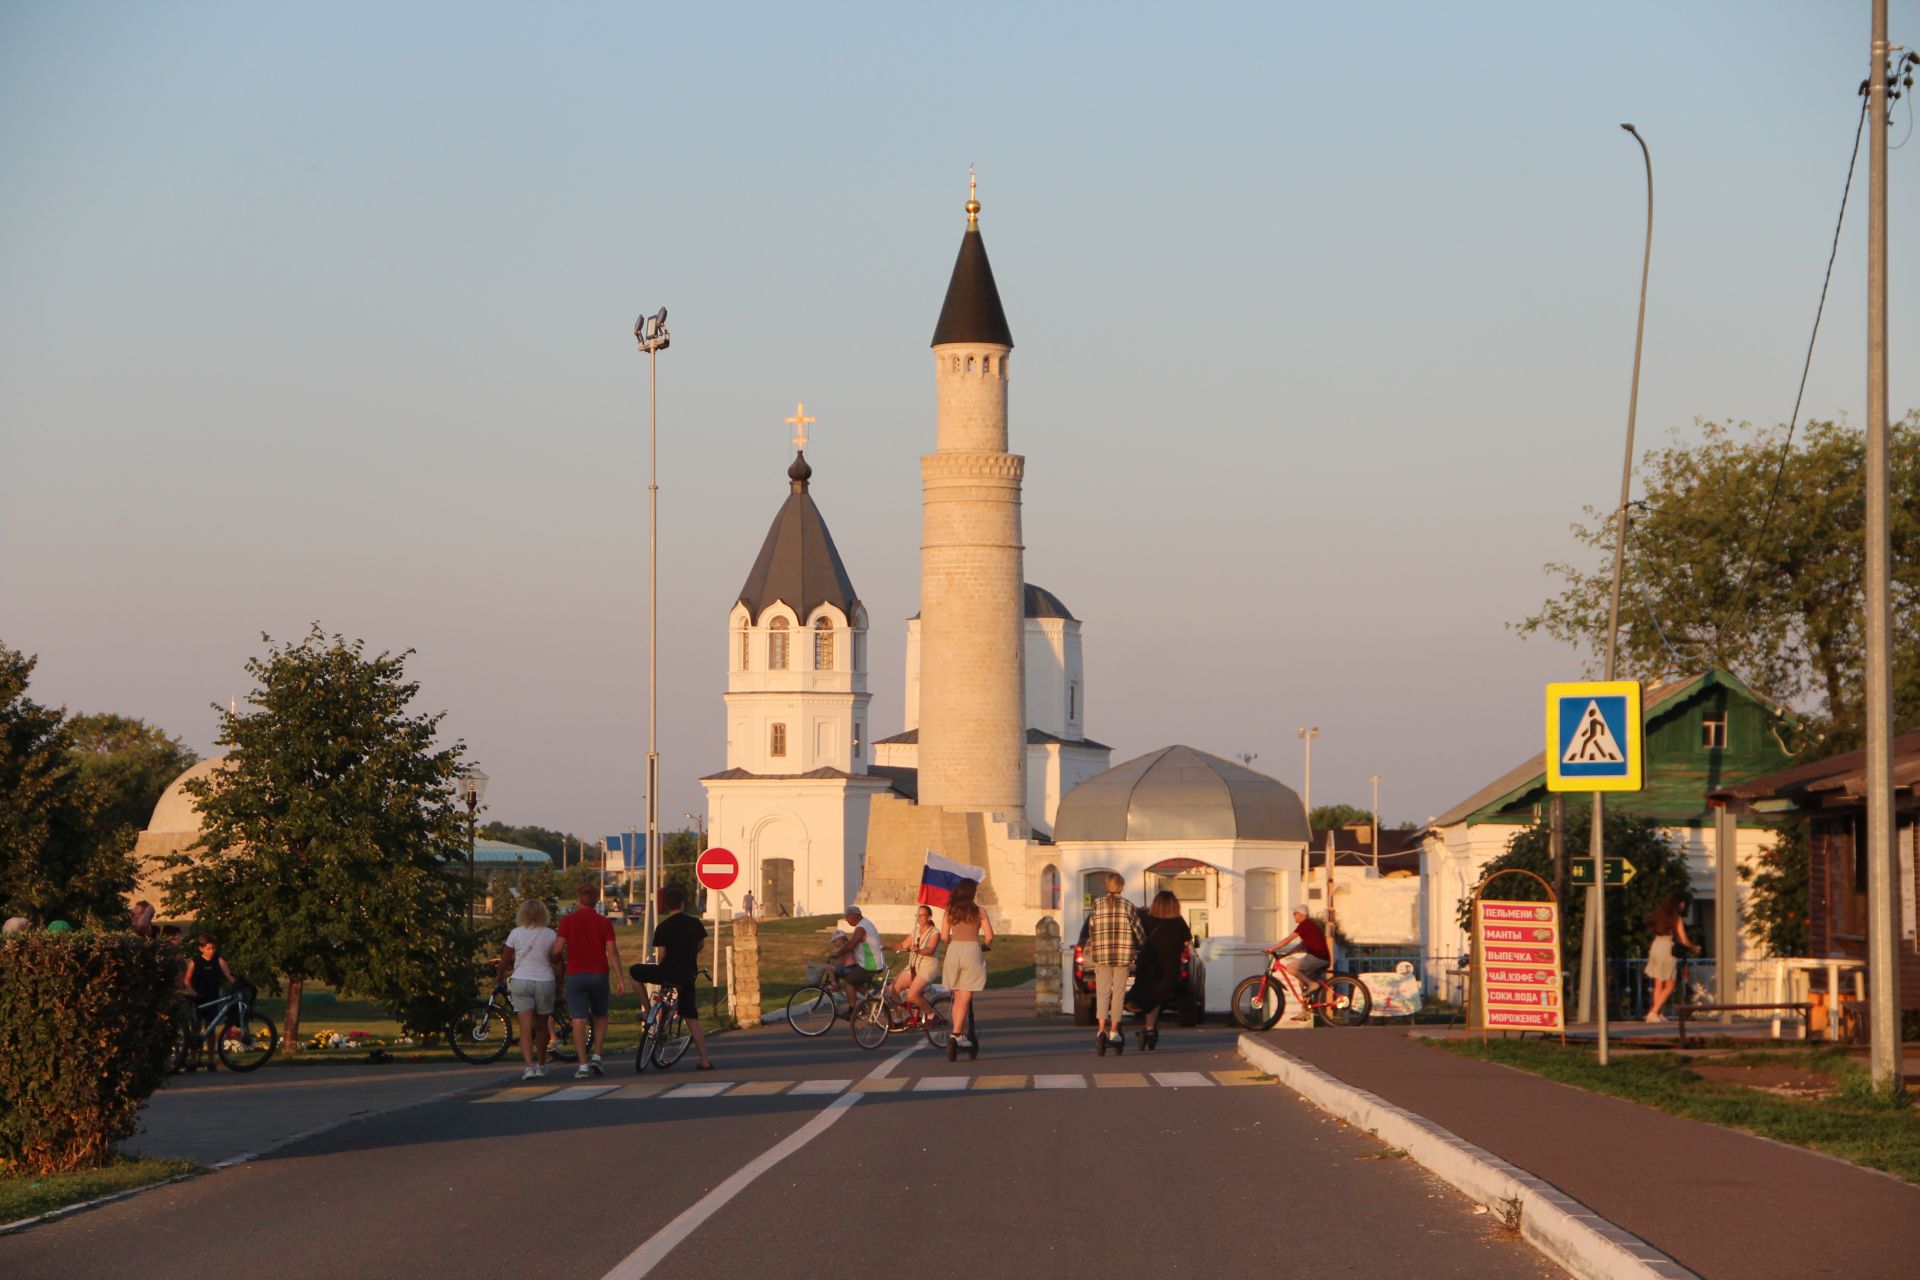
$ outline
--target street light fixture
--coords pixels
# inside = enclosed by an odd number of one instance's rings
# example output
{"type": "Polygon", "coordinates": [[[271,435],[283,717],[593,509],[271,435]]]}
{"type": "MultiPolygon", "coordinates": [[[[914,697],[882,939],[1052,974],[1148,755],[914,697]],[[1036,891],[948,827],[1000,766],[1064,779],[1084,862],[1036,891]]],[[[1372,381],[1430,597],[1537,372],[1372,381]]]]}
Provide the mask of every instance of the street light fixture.
{"type": "Polygon", "coordinates": [[[467,810],[469,833],[468,864],[468,914],[470,928],[473,921],[473,900],[475,893],[475,850],[477,842],[477,810],[483,800],[490,777],[476,765],[469,765],[462,768],[456,778],[456,794],[464,800],[467,810]]]}
{"type": "MultiPolygon", "coordinates": [[[[670,346],[670,335],[666,326],[667,310],[664,306],[654,316],[641,315],[633,329],[639,350],[649,358],[648,615],[648,743],[646,787],[646,897],[645,922],[646,936],[651,939],[656,922],[658,895],[657,888],[659,761],[657,737],[658,672],[657,665],[658,618],[657,595],[658,500],[657,467],[657,354],[670,346]]],[[[627,857],[630,902],[631,849],[627,857]]]]}

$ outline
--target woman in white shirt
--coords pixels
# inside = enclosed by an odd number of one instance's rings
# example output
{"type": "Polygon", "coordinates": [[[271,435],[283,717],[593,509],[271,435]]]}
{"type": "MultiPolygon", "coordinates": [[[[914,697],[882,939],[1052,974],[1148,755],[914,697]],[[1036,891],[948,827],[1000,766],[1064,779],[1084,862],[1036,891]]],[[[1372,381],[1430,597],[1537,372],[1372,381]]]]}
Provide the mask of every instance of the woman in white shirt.
{"type": "Polygon", "coordinates": [[[551,914],[543,900],[530,896],[519,908],[516,927],[507,936],[496,970],[497,979],[505,977],[519,1023],[521,1049],[524,1063],[523,1080],[544,1077],[551,1038],[551,1022],[557,985],[554,961],[561,948],[557,934],[550,926],[551,914]]]}

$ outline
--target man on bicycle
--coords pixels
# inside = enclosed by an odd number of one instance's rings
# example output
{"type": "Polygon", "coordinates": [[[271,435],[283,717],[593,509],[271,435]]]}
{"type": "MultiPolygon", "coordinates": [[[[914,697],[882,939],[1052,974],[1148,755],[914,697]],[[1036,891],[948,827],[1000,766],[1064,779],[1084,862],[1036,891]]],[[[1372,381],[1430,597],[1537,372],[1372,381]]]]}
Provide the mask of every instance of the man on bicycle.
{"type": "Polygon", "coordinates": [[[884,976],[888,966],[880,931],[872,922],[865,919],[860,907],[851,904],[838,924],[830,951],[837,974],[852,992],[864,991],[871,982],[884,976]]]}
{"type": "MultiPolygon", "coordinates": [[[[1268,951],[1269,955],[1280,957],[1279,963],[1291,970],[1302,993],[1307,992],[1309,980],[1316,980],[1330,965],[1330,951],[1325,933],[1303,907],[1293,910],[1294,930],[1268,951]]],[[[1312,1015],[1303,1004],[1301,1010],[1292,1016],[1292,1021],[1310,1021],[1312,1015]]]]}
{"type": "Polygon", "coordinates": [[[698,1070],[712,1070],[695,996],[695,981],[699,955],[709,934],[700,919],[685,912],[686,894],[682,885],[670,884],[661,890],[661,904],[669,914],[657,924],[651,942],[656,962],[631,965],[629,973],[636,982],[666,985],[677,989],[677,1009],[686,1024],[699,1058],[698,1070]]]}

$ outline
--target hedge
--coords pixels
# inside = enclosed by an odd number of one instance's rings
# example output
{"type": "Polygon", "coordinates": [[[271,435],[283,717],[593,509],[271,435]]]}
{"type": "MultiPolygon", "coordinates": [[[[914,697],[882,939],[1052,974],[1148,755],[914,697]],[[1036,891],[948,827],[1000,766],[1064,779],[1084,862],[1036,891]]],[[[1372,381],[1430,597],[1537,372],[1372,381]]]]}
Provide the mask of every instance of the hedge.
{"type": "Polygon", "coordinates": [[[143,941],[128,934],[85,933],[13,935],[0,942],[0,1172],[41,1175],[102,1166],[110,1159],[114,1143],[133,1134],[140,1109],[169,1072],[182,952],[176,947],[143,941]]]}

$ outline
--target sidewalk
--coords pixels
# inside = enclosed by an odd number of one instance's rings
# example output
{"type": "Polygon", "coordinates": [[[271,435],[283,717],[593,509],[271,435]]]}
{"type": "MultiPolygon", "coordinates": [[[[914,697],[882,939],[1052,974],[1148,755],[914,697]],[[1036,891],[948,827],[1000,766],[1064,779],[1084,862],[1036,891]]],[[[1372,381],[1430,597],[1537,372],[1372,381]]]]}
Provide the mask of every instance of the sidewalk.
{"type": "Polygon", "coordinates": [[[298,1136],[367,1116],[504,1083],[518,1077],[518,1061],[490,1066],[393,1064],[382,1066],[271,1067],[245,1076],[224,1071],[173,1076],[151,1099],[135,1136],[121,1144],[121,1149],[135,1155],[189,1160],[209,1166],[259,1154],[298,1136]]]}
{"type": "Polygon", "coordinates": [[[1556,1083],[1517,1070],[1453,1055],[1389,1027],[1265,1035],[1275,1047],[1352,1085],[1423,1117],[1546,1181],[1709,1280],[1781,1277],[1911,1275],[1920,1255],[1920,1189],[1830,1157],[1556,1083]]]}

